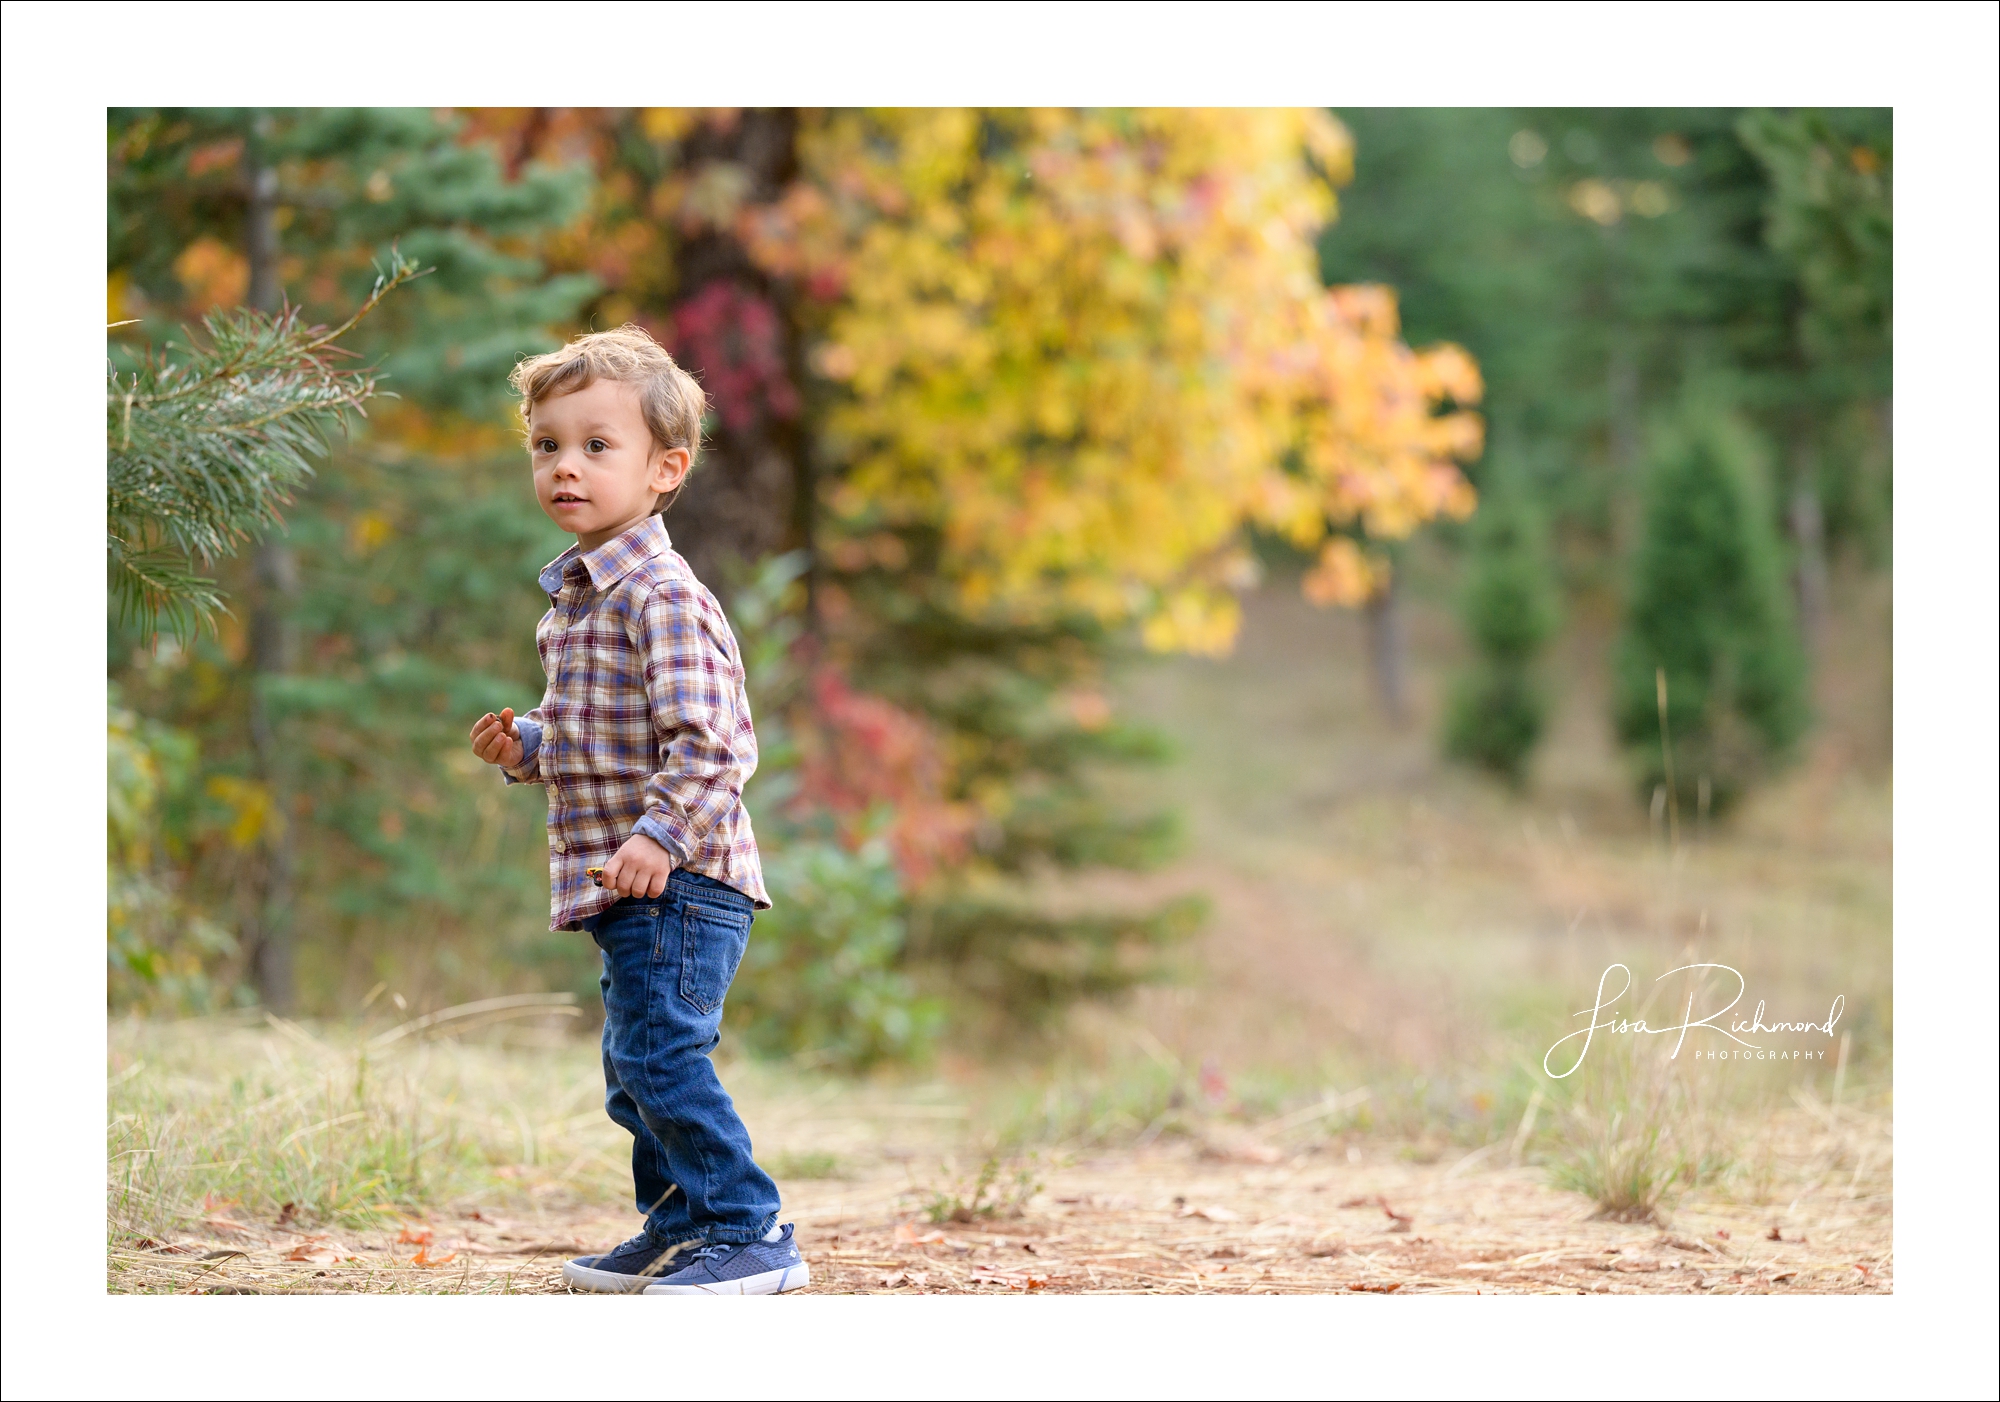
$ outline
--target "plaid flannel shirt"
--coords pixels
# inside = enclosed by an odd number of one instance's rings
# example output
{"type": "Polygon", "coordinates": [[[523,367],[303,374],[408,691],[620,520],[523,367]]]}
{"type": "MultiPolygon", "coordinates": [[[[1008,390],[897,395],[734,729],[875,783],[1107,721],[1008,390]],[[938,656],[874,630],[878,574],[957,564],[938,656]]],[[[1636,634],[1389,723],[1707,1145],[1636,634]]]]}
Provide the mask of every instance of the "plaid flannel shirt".
{"type": "Polygon", "coordinates": [[[679,868],[715,878],[769,908],[753,828],[740,796],[759,759],[738,648],[721,606],[672,547],[662,518],[654,516],[589,552],[572,547],[542,569],[539,582],[553,604],[537,626],[537,645],[548,681],[543,701],[515,723],[525,751],[520,764],[504,771],[508,782],[542,783],[549,799],[551,929],[566,929],[616,902],[618,895],[591,882],[585,868],[602,865],[636,832],[659,842],[679,868]]]}

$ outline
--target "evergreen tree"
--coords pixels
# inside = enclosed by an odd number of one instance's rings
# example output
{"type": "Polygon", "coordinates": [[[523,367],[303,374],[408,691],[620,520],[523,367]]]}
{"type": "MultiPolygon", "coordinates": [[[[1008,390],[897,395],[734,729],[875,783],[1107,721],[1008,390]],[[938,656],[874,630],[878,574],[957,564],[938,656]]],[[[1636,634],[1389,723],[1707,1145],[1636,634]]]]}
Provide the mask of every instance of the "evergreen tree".
{"type": "Polygon", "coordinates": [[[1342,112],[1356,136],[1355,178],[1320,245],[1328,281],[1384,281],[1397,287],[1410,340],[1448,337],[1465,345],[1485,375],[1490,450],[1515,460],[1546,513],[1566,584],[1611,593],[1622,554],[1631,548],[1644,471],[1642,425],[1693,381],[1729,380],[1732,400],[1768,436],[1787,445],[1785,518],[1803,564],[1814,554],[1820,501],[1827,547],[1880,540],[1888,515],[1886,340],[1865,335],[1885,322],[1888,236],[1889,112],[1867,108],[1773,116],[1722,109],[1400,109],[1342,112]],[[1836,374],[1807,347],[1838,321],[1842,346],[1871,346],[1877,389],[1863,375],[1836,374]],[[1799,506],[1791,483],[1817,484],[1818,498],[1799,506]]]}
{"type": "Polygon", "coordinates": [[[1545,722],[1549,702],[1535,675],[1535,658],[1558,624],[1558,604],[1536,504],[1510,472],[1496,469],[1485,474],[1480,508],[1471,523],[1468,573],[1460,601],[1460,619],[1478,651],[1477,662],[1455,685],[1447,717],[1446,750],[1455,757],[1478,765],[1519,784],[1545,722]]]}
{"type": "Polygon", "coordinates": [[[1736,123],[1740,139],[1755,155],[1768,181],[1764,226],[1765,241],[1796,279],[1798,291],[1787,349],[1793,375],[1783,429],[1790,451],[1785,515],[1796,547],[1796,575],[1803,636],[1817,651],[1826,622],[1827,541],[1848,539],[1876,558],[1886,557],[1887,543],[1892,297],[1892,134],[1890,113],[1881,109],[1752,111],[1736,123]]]}
{"type": "Polygon", "coordinates": [[[119,109],[109,119],[109,294],[129,368],[178,321],[247,305],[270,317],[289,304],[310,322],[350,313],[394,249],[432,273],[385,304],[346,340],[398,399],[373,401],[366,430],[340,443],[254,559],[225,563],[219,583],[242,607],[189,645],[161,644],[113,618],[110,667],[127,705],[191,748],[190,778],[160,810],[159,850],[171,854],[187,908],[240,935],[241,964],[210,972],[282,1009],[304,984],[309,1005],[328,1010],[392,970],[408,992],[454,980],[459,940],[501,941],[511,957],[477,962],[520,970],[503,980],[582,979],[582,957],[546,934],[537,858],[541,824],[528,805],[489,791],[491,777],[459,766],[464,717],[541,690],[530,630],[539,609],[533,571],[563,545],[525,490],[504,376],[518,355],[546,348],[595,282],[585,274],[550,277],[532,249],[580,209],[589,172],[538,166],[509,171],[491,146],[468,140],[463,121],[428,109],[119,109]]]}
{"type": "Polygon", "coordinates": [[[1645,502],[1643,530],[1614,666],[1614,722],[1618,737],[1633,759],[1642,798],[1650,800],[1674,777],[1668,800],[1684,813],[1721,812],[1792,748],[1808,721],[1804,666],[1785,590],[1770,514],[1762,498],[1762,461],[1756,442],[1740,421],[1693,406],[1657,435],[1645,502]]]}

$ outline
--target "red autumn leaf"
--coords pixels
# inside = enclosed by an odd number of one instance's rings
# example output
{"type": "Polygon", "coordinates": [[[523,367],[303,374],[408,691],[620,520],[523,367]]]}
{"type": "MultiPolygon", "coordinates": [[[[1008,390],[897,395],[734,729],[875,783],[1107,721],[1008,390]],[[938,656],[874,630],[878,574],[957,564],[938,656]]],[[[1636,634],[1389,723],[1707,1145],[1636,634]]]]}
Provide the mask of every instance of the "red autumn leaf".
{"type": "Polygon", "coordinates": [[[434,1239],[434,1229],[427,1225],[418,1223],[405,1223],[397,1239],[399,1244],[429,1245],[434,1239]]]}
{"type": "Polygon", "coordinates": [[[430,1248],[427,1244],[419,1247],[410,1264],[422,1267],[435,1267],[445,1265],[457,1258],[458,1252],[454,1250],[437,1257],[429,1255],[430,1248]]]}

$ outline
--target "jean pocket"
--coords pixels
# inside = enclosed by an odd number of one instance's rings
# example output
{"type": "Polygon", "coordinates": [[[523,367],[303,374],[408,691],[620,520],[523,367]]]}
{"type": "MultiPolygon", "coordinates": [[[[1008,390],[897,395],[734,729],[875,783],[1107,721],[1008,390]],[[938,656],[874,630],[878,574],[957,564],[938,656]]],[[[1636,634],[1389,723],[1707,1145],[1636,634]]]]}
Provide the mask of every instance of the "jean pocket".
{"type": "Polygon", "coordinates": [[[743,957],[753,916],[750,912],[688,899],[682,907],[683,942],[680,985],[681,996],[703,1014],[714,1013],[721,1005],[743,957]]]}

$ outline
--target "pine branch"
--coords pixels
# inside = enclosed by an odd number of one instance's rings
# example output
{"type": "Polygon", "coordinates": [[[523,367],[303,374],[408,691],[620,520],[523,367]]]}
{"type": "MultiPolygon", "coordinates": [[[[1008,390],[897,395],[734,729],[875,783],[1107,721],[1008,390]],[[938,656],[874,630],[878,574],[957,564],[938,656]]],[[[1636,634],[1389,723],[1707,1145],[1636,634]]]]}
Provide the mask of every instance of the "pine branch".
{"type": "Polygon", "coordinates": [[[337,344],[393,290],[423,273],[399,254],[354,314],[335,328],[305,325],[297,307],[270,316],[244,308],[204,318],[204,337],[150,351],[136,371],[109,375],[107,540],[113,591],[122,617],[151,633],[163,623],[184,637],[225,608],[215,582],[197,572],[283,522],[281,512],[327,451],[327,432],[365,413],[364,402],[380,392],[377,367],[343,365],[353,355],[337,344]]]}

